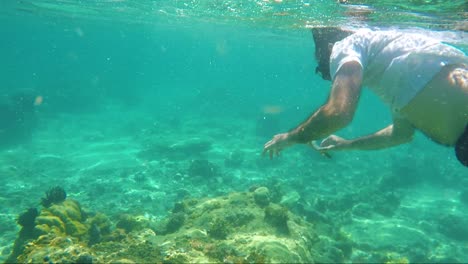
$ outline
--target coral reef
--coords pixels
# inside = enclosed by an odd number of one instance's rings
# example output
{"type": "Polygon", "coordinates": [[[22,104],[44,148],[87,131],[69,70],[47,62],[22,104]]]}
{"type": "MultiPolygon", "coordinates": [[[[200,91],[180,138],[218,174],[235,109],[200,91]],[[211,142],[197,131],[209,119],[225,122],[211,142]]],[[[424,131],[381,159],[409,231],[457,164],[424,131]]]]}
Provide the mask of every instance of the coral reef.
{"type": "Polygon", "coordinates": [[[187,172],[189,176],[194,177],[200,176],[201,177],[212,178],[217,176],[220,174],[219,169],[216,165],[207,160],[201,159],[198,159],[191,161],[187,172]]]}
{"type": "Polygon", "coordinates": [[[223,218],[219,217],[217,218],[216,218],[211,221],[207,231],[208,235],[213,238],[218,239],[226,239],[229,234],[231,233],[230,226],[227,220],[223,218]]]}
{"type": "MultiPolygon", "coordinates": [[[[175,204],[171,215],[161,221],[139,220],[135,217],[128,215],[121,216],[117,221],[116,228],[112,228],[108,218],[100,213],[87,218],[76,201],[67,200],[42,209],[36,219],[34,229],[38,231],[38,236],[32,239],[10,259],[23,262],[104,263],[139,263],[143,262],[160,263],[247,263],[270,262],[292,263],[303,262],[325,262],[339,259],[330,257],[329,248],[334,235],[323,229],[316,229],[312,224],[293,214],[284,206],[270,202],[266,207],[258,204],[255,200],[253,192],[239,192],[220,197],[205,199],[189,199],[175,204]]],[[[351,248],[335,246],[332,253],[343,258],[350,254],[351,248]]]]}
{"type": "Polygon", "coordinates": [[[277,229],[278,232],[283,233],[289,233],[288,224],[287,224],[289,216],[288,215],[288,210],[286,207],[274,204],[272,204],[265,208],[265,221],[267,222],[277,229]]]}
{"type": "Polygon", "coordinates": [[[86,254],[79,255],[77,259],[75,261],[76,264],[92,264],[93,262],[93,257],[91,255],[84,253],[86,254]]]}
{"type": "Polygon", "coordinates": [[[182,212],[178,212],[171,214],[171,215],[167,220],[165,226],[165,230],[162,232],[166,234],[169,233],[173,233],[179,230],[183,225],[185,221],[185,214],[182,212]]]}
{"type": "Polygon", "coordinates": [[[116,224],[116,227],[122,229],[127,233],[128,233],[141,230],[147,227],[148,225],[147,221],[142,217],[136,217],[128,214],[124,214],[119,216],[118,221],[116,224]]]}
{"type": "Polygon", "coordinates": [[[35,208],[29,209],[18,217],[18,223],[23,227],[17,238],[12,252],[6,262],[32,262],[37,263],[45,261],[55,263],[67,258],[69,262],[86,263],[91,263],[92,256],[80,254],[89,251],[88,247],[113,238],[117,236],[111,232],[111,224],[108,218],[104,215],[99,213],[87,218],[87,214],[82,209],[79,203],[74,200],[66,199],[65,191],[61,188],[57,187],[51,189],[47,192],[46,199],[41,199],[49,207],[44,207],[40,212],[35,208]],[[56,250],[56,254],[48,254],[51,249],[56,250]],[[43,249],[43,251],[37,251],[37,249],[43,249]]]}
{"type": "Polygon", "coordinates": [[[35,224],[36,224],[35,228],[39,233],[41,235],[46,235],[52,233],[59,235],[68,235],[82,239],[87,233],[87,228],[84,223],[85,219],[84,215],[78,202],[71,200],[66,200],[60,203],[54,204],[47,208],[44,208],[36,219],[35,224]]]}

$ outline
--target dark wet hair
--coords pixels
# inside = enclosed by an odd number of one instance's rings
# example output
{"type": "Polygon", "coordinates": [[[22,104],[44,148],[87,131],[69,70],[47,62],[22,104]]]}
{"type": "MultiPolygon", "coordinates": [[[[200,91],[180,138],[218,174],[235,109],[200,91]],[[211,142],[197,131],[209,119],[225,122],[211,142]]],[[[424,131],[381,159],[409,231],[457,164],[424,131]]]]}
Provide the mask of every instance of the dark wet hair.
{"type": "Polygon", "coordinates": [[[312,28],[312,32],[315,45],[315,55],[318,65],[316,68],[316,73],[320,73],[322,78],[326,80],[331,80],[330,67],[330,58],[333,45],[337,42],[341,40],[354,33],[353,31],[342,29],[338,27],[318,27],[316,28],[312,28]]]}

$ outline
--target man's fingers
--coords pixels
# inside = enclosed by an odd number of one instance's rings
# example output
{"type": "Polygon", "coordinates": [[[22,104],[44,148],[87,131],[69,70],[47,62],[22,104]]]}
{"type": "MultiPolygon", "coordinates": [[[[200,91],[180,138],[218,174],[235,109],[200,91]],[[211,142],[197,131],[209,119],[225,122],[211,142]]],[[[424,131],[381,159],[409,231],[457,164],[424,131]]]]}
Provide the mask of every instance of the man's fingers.
{"type": "Polygon", "coordinates": [[[312,141],[314,142],[309,142],[311,143],[307,144],[315,150],[319,152],[322,152],[327,150],[328,149],[330,148],[328,147],[323,147],[319,145],[318,145],[316,141],[312,141]]]}
{"type": "Polygon", "coordinates": [[[273,140],[268,141],[266,144],[265,142],[264,148],[269,148],[272,144],[273,146],[274,141],[273,143],[273,140]]]}
{"type": "Polygon", "coordinates": [[[280,150],[276,149],[267,149],[265,148],[262,153],[262,156],[265,156],[267,152],[268,154],[270,159],[272,159],[276,156],[280,156],[280,150]]]}
{"type": "Polygon", "coordinates": [[[262,154],[262,156],[265,156],[267,153],[267,151],[270,158],[271,159],[272,159],[276,156],[279,156],[280,154],[280,149],[276,146],[278,142],[274,139],[272,139],[264,144],[264,148],[262,154]]]}
{"type": "Polygon", "coordinates": [[[320,150],[320,146],[318,145],[316,141],[311,141],[313,142],[309,142],[308,145],[314,149],[318,151],[320,150]]]}
{"type": "Polygon", "coordinates": [[[330,159],[333,157],[326,151],[331,150],[332,146],[322,147],[318,145],[316,141],[313,141],[307,144],[315,150],[318,151],[321,155],[326,157],[330,159]]]}

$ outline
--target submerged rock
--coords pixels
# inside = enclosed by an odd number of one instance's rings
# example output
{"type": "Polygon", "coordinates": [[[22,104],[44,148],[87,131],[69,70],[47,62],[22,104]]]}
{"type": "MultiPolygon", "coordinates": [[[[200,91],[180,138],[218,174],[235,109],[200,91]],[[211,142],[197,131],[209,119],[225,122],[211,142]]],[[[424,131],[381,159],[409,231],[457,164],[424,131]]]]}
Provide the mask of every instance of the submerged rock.
{"type": "Polygon", "coordinates": [[[295,191],[293,191],[286,193],[282,198],[280,202],[280,204],[281,204],[288,207],[293,207],[297,204],[300,199],[301,198],[299,193],[295,191]]]}
{"type": "Polygon", "coordinates": [[[191,177],[213,178],[220,175],[220,172],[219,167],[207,160],[203,159],[197,159],[191,161],[187,171],[187,174],[191,177]]]}
{"type": "Polygon", "coordinates": [[[267,206],[270,202],[270,192],[268,188],[266,187],[260,187],[256,189],[255,190],[253,193],[255,202],[260,206],[267,206]]]}

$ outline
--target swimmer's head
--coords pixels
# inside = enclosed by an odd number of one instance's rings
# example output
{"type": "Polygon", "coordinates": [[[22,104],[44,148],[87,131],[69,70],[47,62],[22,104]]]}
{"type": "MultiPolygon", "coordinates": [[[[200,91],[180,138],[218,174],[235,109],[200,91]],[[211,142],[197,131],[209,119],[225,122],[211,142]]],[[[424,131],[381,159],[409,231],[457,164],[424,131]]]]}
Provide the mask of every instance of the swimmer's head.
{"type": "Polygon", "coordinates": [[[332,49],[334,44],[339,41],[354,33],[353,31],[349,30],[342,29],[338,27],[318,27],[316,28],[312,28],[312,32],[314,40],[315,46],[315,55],[318,65],[316,68],[316,73],[320,73],[322,78],[326,80],[331,80],[330,69],[330,58],[332,49]]]}

